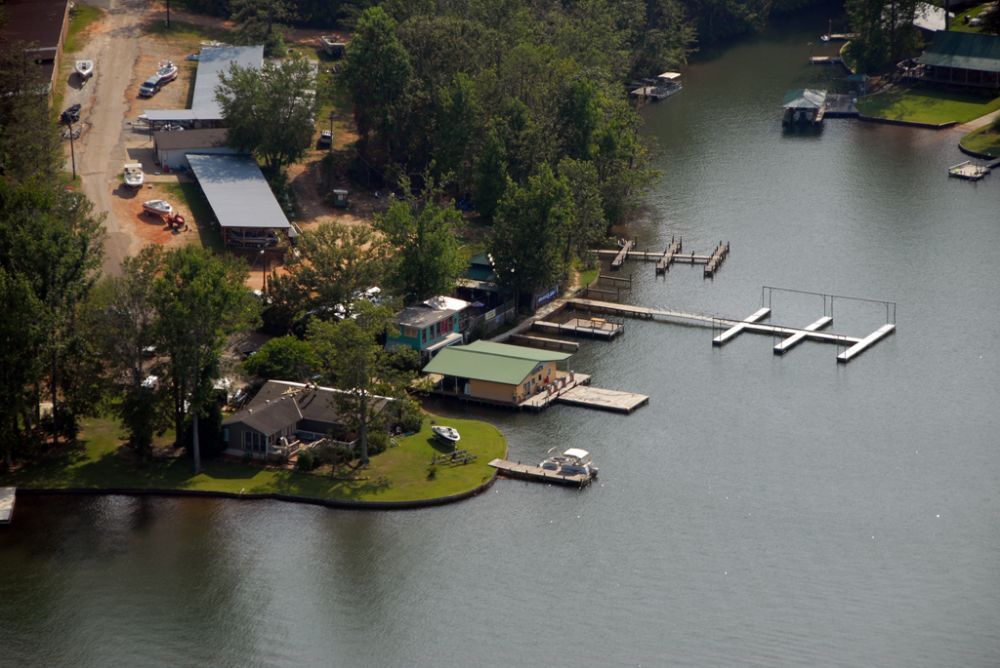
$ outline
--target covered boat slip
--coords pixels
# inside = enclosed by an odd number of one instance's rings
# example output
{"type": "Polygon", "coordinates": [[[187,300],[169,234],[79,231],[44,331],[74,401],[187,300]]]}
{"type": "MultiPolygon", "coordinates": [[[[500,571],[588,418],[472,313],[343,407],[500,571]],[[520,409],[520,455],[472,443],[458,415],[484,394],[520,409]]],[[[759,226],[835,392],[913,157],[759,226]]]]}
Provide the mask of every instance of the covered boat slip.
{"type": "Polygon", "coordinates": [[[275,245],[278,240],[277,232],[291,233],[291,226],[254,159],[248,156],[188,154],[187,159],[218,221],[224,242],[228,247],[259,248],[275,245]]]}

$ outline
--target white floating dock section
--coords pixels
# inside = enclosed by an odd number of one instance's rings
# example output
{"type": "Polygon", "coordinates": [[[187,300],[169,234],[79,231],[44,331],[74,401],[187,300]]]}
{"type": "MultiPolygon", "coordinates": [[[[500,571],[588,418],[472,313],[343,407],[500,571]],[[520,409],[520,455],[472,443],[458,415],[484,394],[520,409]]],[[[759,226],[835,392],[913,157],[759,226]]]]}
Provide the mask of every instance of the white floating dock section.
{"type": "Polygon", "coordinates": [[[792,335],[775,345],[774,350],[775,354],[782,355],[807,337],[809,332],[815,332],[828,326],[833,323],[833,318],[829,316],[825,316],[805,327],[805,329],[792,335]]]}
{"type": "Polygon", "coordinates": [[[894,332],[895,328],[895,324],[887,324],[865,337],[837,356],[837,361],[841,363],[846,363],[859,354],[886,336],[894,332]]]}
{"type": "Polygon", "coordinates": [[[717,336],[713,340],[713,345],[718,346],[722,345],[742,332],[750,324],[756,323],[770,315],[771,309],[767,307],[763,307],[754,313],[717,336]]]}
{"type": "Polygon", "coordinates": [[[16,491],[16,488],[10,487],[0,487],[0,524],[6,524],[10,523],[13,514],[16,491]]]}

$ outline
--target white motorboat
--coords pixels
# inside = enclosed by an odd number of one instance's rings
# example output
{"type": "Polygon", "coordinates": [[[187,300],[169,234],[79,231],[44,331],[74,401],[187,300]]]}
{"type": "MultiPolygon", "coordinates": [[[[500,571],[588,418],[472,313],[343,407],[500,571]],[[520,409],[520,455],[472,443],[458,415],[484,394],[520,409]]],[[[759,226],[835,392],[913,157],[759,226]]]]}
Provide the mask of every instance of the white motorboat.
{"type": "Polygon", "coordinates": [[[84,80],[90,79],[94,72],[94,64],[93,60],[85,59],[75,61],[75,70],[80,77],[84,80]]]}
{"type": "Polygon", "coordinates": [[[141,164],[137,162],[125,163],[123,167],[123,182],[127,187],[136,188],[142,187],[144,180],[144,175],[141,164]]]}
{"type": "MultiPolygon", "coordinates": [[[[560,455],[551,455],[539,464],[540,468],[562,475],[584,475],[592,478],[597,476],[599,470],[592,464],[590,453],[585,450],[577,448],[569,448],[560,455]]],[[[552,453],[556,448],[552,448],[547,452],[552,453]]]]}
{"type": "Polygon", "coordinates": [[[165,61],[160,63],[159,67],[156,73],[158,80],[161,85],[175,79],[178,73],[178,67],[171,61],[165,61]]]}
{"type": "Polygon", "coordinates": [[[460,441],[460,434],[456,429],[446,426],[436,425],[431,428],[433,433],[439,438],[448,443],[455,445],[460,441]]]}
{"type": "Polygon", "coordinates": [[[165,216],[169,216],[173,214],[173,206],[164,200],[155,199],[143,202],[143,210],[156,215],[165,216]]]}

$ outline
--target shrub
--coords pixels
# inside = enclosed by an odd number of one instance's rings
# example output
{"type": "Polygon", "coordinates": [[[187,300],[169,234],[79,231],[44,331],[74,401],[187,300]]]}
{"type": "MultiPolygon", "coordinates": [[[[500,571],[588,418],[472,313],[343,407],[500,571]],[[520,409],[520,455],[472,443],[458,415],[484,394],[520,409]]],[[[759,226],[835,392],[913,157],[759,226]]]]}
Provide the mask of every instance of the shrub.
{"type": "Polygon", "coordinates": [[[368,453],[370,457],[384,452],[389,447],[389,434],[385,431],[381,429],[373,429],[368,434],[368,453]]]}
{"type": "Polygon", "coordinates": [[[315,469],[319,463],[317,458],[311,450],[304,450],[299,453],[296,465],[297,469],[301,471],[311,471],[315,469]]]}

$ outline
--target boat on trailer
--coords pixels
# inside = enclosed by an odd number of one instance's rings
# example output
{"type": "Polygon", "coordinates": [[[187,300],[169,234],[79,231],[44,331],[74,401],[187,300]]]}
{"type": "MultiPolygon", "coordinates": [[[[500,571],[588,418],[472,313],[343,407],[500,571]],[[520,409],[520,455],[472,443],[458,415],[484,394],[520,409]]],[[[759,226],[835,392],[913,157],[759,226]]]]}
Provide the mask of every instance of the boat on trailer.
{"type": "Polygon", "coordinates": [[[144,211],[161,216],[172,216],[174,211],[174,210],[171,204],[164,200],[156,199],[153,200],[145,201],[142,206],[144,211]]]}
{"type": "Polygon", "coordinates": [[[433,433],[442,440],[452,445],[457,445],[461,438],[458,430],[451,427],[440,425],[436,425],[431,428],[433,433]]]}
{"type": "Polygon", "coordinates": [[[123,181],[125,186],[133,188],[141,188],[144,182],[144,175],[141,164],[136,161],[131,163],[125,163],[123,167],[123,181]]]}
{"type": "Polygon", "coordinates": [[[75,72],[85,81],[93,75],[94,71],[94,64],[93,60],[83,59],[75,61],[75,72]]]}
{"type": "Polygon", "coordinates": [[[168,60],[168,61],[161,62],[156,73],[156,77],[158,78],[160,84],[163,84],[173,80],[177,77],[178,71],[178,67],[173,62],[168,60]]]}

